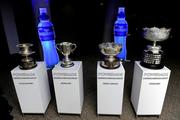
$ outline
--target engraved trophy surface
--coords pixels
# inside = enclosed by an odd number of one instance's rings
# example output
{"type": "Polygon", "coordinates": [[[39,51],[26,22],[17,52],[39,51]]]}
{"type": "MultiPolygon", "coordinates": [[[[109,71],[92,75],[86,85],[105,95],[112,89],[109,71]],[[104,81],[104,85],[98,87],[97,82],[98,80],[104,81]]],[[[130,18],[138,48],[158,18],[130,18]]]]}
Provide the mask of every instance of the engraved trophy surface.
{"type": "Polygon", "coordinates": [[[68,42],[63,42],[59,44],[56,44],[57,49],[64,55],[64,59],[62,61],[61,66],[66,68],[71,67],[74,65],[74,64],[69,57],[69,56],[76,48],[77,47],[76,44],[68,42]]]}
{"type": "Polygon", "coordinates": [[[104,60],[100,62],[101,67],[109,69],[114,69],[119,67],[120,65],[119,59],[115,56],[118,54],[119,54],[122,48],[122,45],[121,44],[117,44],[112,42],[104,42],[106,43],[99,44],[99,47],[102,54],[105,55],[105,56],[104,60]]]}
{"type": "Polygon", "coordinates": [[[31,69],[37,66],[36,61],[30,56],[36,52],[32,51],[31,46],[32,48],[33,44],[27,43],[21,43],[23,44],[19,44],[15,46],[19,48],[19,54],[20,54],[22,58],[19,65],[20,69],[22,69],[26,70],[31,69]]]}
{"type": "Polygon", "coordinates": [[[147,68],[154,69],[160,69],[164,67],[163,62],[163,51],[161,50],[161,46],[157,45],[156,46],[156,42],[160,42],[165,40],[168,39],[170,33],[170,29],[165,28],[161,28],[154,27],[150,28],[143,28],[143,34],[144,38],[148,40],[153,42],[153,45],[147,45],[147,49],[145,49],[143,54],[143,58],[140,64],[145,67],[147,68]]]}

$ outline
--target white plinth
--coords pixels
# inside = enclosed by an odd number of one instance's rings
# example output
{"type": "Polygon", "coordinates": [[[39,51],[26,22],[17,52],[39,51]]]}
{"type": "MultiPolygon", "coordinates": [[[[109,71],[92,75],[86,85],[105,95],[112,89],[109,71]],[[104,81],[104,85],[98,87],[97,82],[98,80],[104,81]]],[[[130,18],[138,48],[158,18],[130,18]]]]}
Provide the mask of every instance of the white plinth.
{"type": "Polygon", "coordinates": [[[98,62],[97,65],[97,114],[112,115],[121,115],[122,113],[123,94],[124,88],[124,81],[125,71],[123,65],[121,64],[119,68],[115,69],[107,69],[103,68],[100,66],[100,62],[98,62]]]}
{"type": "Polygon", "coordinates": [[[133,82],[132,87],[131,98],[132,104],[136,113],[136,115],[160,115],[162,110],[163,104],[164,101],[167,88],[170,75],[170,70],[166,67],[163,68],[158,70],[154,70],[142,67],[139,62],[136,61],[135,64],[134,69],[133,82]]]}
{"type": "Polygon", "coordinates": [[[11,71],[12,76],[15,88],[20,105],[20,106],[22,113],[30,113],[45,114],[45,112],[50,101],[51,97],[50,93],[49,84],[46,68],[46,66],[44,62],[37,62],[37,67],[34,68],[29,70],[21,70],[18,66],[11,71]]]}
{"type": "Polygon", "coordinates": [[[68,68],[64,68],[60,66],[60,63],[56,65],[52,71],[53,77],[54,88],[55,90],[56,101],[58,113],[69,114],[81,114],[83,103],[84,98],[83,85],[83,79],[82,62],[80,61],[73,61],[74,65],[74,66],[68,68]]]}

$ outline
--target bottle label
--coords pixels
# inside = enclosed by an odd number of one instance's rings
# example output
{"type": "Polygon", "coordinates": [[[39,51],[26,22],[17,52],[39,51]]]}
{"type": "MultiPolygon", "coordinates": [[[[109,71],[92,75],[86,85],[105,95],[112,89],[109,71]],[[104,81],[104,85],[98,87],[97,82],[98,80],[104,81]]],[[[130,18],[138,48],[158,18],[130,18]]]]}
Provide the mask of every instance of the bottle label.
{"type": "Polygon", "coordinates": [[[38,30],[39,37],[41,41],[43,41],[54,40],[55,38],[54,30],[53,27],[48,27],[50,26],[46,27],[39,27],[38,30]]]}
{"type": "Polygon", "coordinates": [[[114,29],[114,35],[117,36],[126,36],[128,32],[128,28],[127,25],[117,24],[115,24],[114,29]]]}

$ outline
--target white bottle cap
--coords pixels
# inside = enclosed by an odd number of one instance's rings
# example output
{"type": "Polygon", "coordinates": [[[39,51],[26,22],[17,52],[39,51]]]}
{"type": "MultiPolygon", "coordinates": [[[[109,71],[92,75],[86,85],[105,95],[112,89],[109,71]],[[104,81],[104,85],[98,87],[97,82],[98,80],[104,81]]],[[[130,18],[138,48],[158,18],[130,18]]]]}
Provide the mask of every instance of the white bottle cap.
{"type": "Polygon", "coordinates": [[[39,10],[40,14],[45,13],[47,13],[47,8],[39,8],[39,10]]]}
{"type": "Polygon", "coordinates": [[[125,12],[125,7],[119,7],[118,12],[118,13],[123,12],[125,12]]]}

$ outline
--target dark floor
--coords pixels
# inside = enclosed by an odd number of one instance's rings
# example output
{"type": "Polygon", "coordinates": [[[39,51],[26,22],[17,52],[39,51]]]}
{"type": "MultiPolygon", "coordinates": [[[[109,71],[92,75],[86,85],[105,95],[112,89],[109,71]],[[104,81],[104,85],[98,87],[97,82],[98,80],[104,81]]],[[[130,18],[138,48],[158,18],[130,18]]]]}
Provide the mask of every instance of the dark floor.
{"type": "MultiPolygon", "coordinates": [[[[18,102],[12,81],[10,73],[11,66],[9,70],[0,70],[1,75],[0,78],[0,84],[3,88],[5,99],[6,97],[8,101],[11,106],[13,106],[13,110],[10,114],[14,116],[14,120],[60,120],[58,119],[65,120],[116,120],[120,120],[118,119],[125,120],[180,120],[180,68],[180,64],[178,60],[170,60],[166,61],[166,66],[172,70],[170,79],[166,96],[161,116],[158,118],[155,116],[141,116],[136,118],[130,101],[130,97],[132,82],[133,66],[133,62],[128,62],[124,64],[126,72],[125,87],[124,93],[123,108],[123,112],[121,118],[118,117],[120,116],[97,116],[96,113],[96,61],[99,59],[93,56],[85,56],[76,60],[83,60],[84,80],[85,99],[82,112],[81,117],[78,115],[58,115],[57,113],[56,106],[53,89],[51,90],[52,94],[52,99],[50,103],[45,116],[41,115],[26,115],[22,116],[20,110],[18,102]]],[[[51,88],[53,88],[52,83],[50,79],[51,88]]]]}

